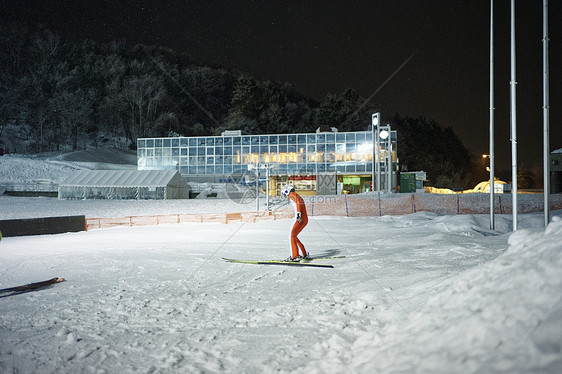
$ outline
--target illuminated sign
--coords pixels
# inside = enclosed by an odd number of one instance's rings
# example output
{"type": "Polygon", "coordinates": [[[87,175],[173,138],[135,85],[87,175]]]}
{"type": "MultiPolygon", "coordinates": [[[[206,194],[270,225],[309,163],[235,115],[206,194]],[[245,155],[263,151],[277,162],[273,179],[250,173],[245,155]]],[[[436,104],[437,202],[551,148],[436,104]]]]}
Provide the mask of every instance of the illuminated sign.
{"type": "Polygon", "coordinates": [[[343,179],[343,184],[354,185],[360,185],[360,177],[352,176],[344,176],[343,179]]]}

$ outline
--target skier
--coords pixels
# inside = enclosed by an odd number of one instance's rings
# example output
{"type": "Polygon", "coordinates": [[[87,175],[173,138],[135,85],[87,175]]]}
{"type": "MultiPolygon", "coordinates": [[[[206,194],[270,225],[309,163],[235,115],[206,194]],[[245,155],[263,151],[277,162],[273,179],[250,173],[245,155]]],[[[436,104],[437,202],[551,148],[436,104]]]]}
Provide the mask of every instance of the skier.
{"type": "Polygon", "coordinates": [[[295,221],[290,234],[290,242],[292,254],[287,260],[290,261],[298,261],[304,258],[309,258],[304,246],[297,236],[304,228],[308,222],[308,218],[304,201],[301,196],[296,193],[292,185],[287,185],[281,190],[282,197],[289,198],[294,209],[295,213],[295,221]],[[299,249],[303,255],[299,257],[299,249]]]}

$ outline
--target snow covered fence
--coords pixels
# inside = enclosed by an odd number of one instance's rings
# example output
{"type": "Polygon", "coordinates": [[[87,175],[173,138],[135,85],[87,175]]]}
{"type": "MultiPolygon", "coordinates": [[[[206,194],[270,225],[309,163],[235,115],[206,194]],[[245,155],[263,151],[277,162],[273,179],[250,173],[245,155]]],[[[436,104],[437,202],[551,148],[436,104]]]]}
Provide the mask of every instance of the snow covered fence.
{"type": "MultiPolygon", "coordinates": [[[[423,211],[428,211],[440,214],[452,215],[461,214],[489,214],[489,195],[476,193],[447,195],[423,193],[415,194],[379,194],[375,192],[355,195],[341,196],[315,196],[305,197],[309,214],[314,216],[321,215],[335,215],[355,217],[362,216],[402,215],[423,211]]],[[[528,213],[543,210],[543,194],[518,194],[520,213],[528,213]]],[[[495,213],[502,214],[512,214],[512,200],[511,195],[495,195],[495,213]]],[[[551,210],[562,209],[562,194],[551,195],[551,210]]]]}
{"type": "Polygon", "coordinates": [[[222,223],[226,224],[230,223],[251,222],[255,222],[267,220],[275,220],[288,218],[292,216],[292,211],[284,210],[285,211],[265,212],[251,212],[229,213],[195,214],[176,214],[160,215],[138,216],[130,216],[115,218],[86,218],[86,230],[115,227],[120,226],[140,226],[166,224],[193,223],[222,223]]]}

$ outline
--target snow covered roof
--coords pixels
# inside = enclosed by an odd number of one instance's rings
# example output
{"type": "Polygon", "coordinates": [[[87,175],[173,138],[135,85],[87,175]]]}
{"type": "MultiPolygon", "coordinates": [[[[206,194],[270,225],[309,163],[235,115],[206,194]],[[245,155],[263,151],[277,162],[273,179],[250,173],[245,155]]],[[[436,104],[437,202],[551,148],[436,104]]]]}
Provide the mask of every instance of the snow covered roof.
{"type": "Polygon", "coordinates": [[[151,187],[168,186],[187,187],[187,184],[177,170],[80,170],[73,174],[62,182],[59,186],[88,186],[111,187],[130,187],[147,186],[151,187]]]}

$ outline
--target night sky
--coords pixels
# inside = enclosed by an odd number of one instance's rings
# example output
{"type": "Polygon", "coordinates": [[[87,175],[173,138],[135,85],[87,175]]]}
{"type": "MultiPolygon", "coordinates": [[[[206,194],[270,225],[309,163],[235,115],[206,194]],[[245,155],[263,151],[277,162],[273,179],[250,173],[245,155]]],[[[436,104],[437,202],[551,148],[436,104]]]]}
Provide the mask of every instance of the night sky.
{"type": "MultiPolygon", "coordinates": [[[[124,39],[128,42],[168,46],[202,64],[238,70],[261,79],[291,83],[297,91],[320,101],[329,93],[339,94],[349,87],[365,98],[376,92],[371,100],[387,120],[396,114],[433,119],[443,126],[452,127],[475,157],[488,152],[489,136],[489,0],[361,1],[211,1],[158,1],[6,0],[0,4],[1,19],[43,24],[65,37],[103,41],[124,39]],[[379,87],[413,55],[386,85],[379,87]]],[[[517,49],[517,119],[518,163],[541,174],[542,170],[543,103],[542,98],[542,1],[517,0],[516,5],[517,49]]],[[[510,67],[510,17],[509,0],[495,0],[495,86],[496,164],[498,168],[509,168],[511,164],[509,97],[510,67]]],[[[549,6],[550,100],[550,150],[562,148],[562,71],[562,1],[551,1],[549,6]]]]}

